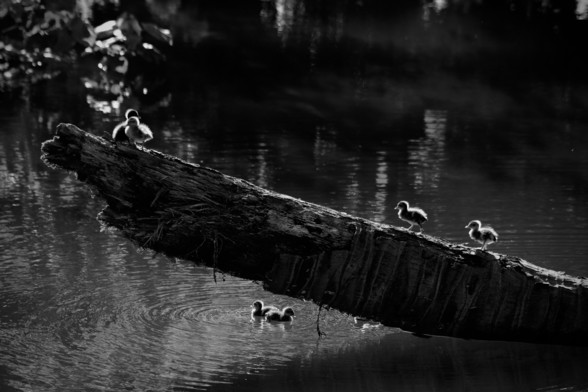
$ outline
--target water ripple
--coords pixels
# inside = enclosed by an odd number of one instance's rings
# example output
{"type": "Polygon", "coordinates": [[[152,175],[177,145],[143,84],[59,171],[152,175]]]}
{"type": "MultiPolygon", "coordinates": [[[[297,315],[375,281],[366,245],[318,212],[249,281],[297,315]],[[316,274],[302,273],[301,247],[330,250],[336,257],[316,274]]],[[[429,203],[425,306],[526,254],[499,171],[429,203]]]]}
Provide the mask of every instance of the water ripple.
{"type": "Polygon", "coordinates": [[[174,263],[162,258],[154,259],[147,254],[130,257],[107,241],[101,254],[116,252],[126,260],[85,259],[82,266],[72,264],[67,267],[78,272],[70,275],[67,270],[45,276],[45,289],[37,292],[32,302],[15,291],[4,299],[4,308],[28,308],[29,314],[21,314],[21,321],[15,320],[18,312],[8,311],[9,317],[1,321],[14,328],[2,335],[10,342],[4,349],[7,360],[18,353],[21,361],[12,361],[13,372],[26,379],[27,368],[40,367],[34,387],[45,388],[47,384],[70,390],[74,380],[92,388],[105,388],[121,374],[136,374],[132,380],[118,380],[116,385],[146,390],[153,382],[152,368],[168,368],[169,373],[157,378],[159,389],[167,389],[177,382],[198,389],[214,384],[230,382],[236,374],[258,374],[282,367],[302,353],[309,354],[340,349],[347,339],[371,335],[371,339],[390,332],[384,328],[371,331],[356,327],[352,317],[333,311],[322,311],[319,324],[328,337],[318,341],[316,327],[317,305],[266,293],[256,284],[227,276],[223,281],[215,282],[209,269],[194,267],[190,264],[174,263]],[[271,323],[250,317],[251,305],[257,297],[280,306],[292,305],[298,314],[293,323],[271,323]],[[72,369],[84,369],[78,376],[72,369]],[[64,285],[64,274],[71,279],[64,285]]]}

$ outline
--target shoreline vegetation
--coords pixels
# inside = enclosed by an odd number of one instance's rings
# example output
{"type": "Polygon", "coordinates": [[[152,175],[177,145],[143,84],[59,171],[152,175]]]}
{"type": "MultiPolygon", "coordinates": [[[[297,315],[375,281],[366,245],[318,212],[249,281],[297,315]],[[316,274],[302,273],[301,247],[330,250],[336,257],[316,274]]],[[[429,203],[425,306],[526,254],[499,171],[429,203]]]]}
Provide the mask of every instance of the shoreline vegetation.
{"type": "MultiPolygon", "coordinates": [[[[537,2],[521,1],[508,3],[459,1],[454,4],[432,1],[420,5],[374,1],[357,3],[296,0],[287,1],[284,13],[272,2],[253,4],[224,0],[227,6],[223,13],[203,2],[147,2],[140,0],[68,0],[2,0],[0,4],[0,91],[14,89],[53,78],[74,66],[84,68],[81,82],[93,95],[121,99],[132,95],[153,101],[164,100],[165,83],[162,77],[173,63],[187,63],[205,73],[207,68],[231,67],[231,62],[248,62],[247,53],[228,42],[239,42],[240,29],[227,29],[227,21],[257,14],[258,25],[249,28],[258,30],[266,49],[279,56],[281,52],[279,41],[262,37],[272,30],[284,44],[299,34],[304,41],[319,33],[322,41],[335,41],[344,47],[354,41],[368,41],[363,51],[371,51],[382,45],[388,46],[401,68],[394,70],[398,76],[415,78],[431,70],[431,63],[440,71],[450,71],[461,77],[485,77],[499,86],[530,76],[541,75],[542,79],[585,79],[585,65],[577,54],[582,50],[587,28],[583,22],[588,16],[588,7],[582,2],[559,1],[537,2]],[[399,23],[415,25],[405,31],[397,31],[393,26],[399,23]],[[354,25],[366,23],[371,27],[365,32],[356,31],[354,25]],[[520,75],[506,80],[496,76],[505,74],[505,64],[509,74],[520,75]]],[[[298,61],[283,59],[280,65],[296,73],[298,61]]],[[[323,43],[316,48],[309,44],[301,58],[308,58],[314,51],[326,49],[323,43]]]]}

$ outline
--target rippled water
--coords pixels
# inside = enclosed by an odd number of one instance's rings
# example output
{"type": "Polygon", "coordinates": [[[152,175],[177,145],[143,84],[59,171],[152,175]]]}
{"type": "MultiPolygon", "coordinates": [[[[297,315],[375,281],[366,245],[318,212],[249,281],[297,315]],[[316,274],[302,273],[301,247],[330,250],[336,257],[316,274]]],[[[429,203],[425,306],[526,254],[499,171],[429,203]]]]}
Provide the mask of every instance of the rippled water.
{"type": "MultiPolygon", "coordinates": [[[[337,10],[321,19],[288,2],[264,2],[245,16],[234,10],[198,9],[196,25],[212,40],[200,53],[210,64],[188,67],[180,61],[171,65],[168,104],[154,105],[132,97],[122,105],[137,107],[157,134],[150,147],[248,180],[271,189],[380,222],[402,225],[392,208],[403,198],[428,210],[430,219],[425,225],[426,233],[471,246],[464,224],[476,218],[493,225],[501,235],[493,251],[519,256],[541,266],[588,277],[588,181],[587,84],[582,80],[536,77],[510,69],[501,80],[492,79],[494,63],[480,60],[478,75],[461,62],[483,49],[513,59],[498,50],[495,37],[459,41],[451,53],[438,53],[447,31],[420,15],[390,24],[375,13],[370,17],[337,10]],[[431,70],[414,59],[432,51],[440,65],[431,70]],[[422,39],[421,25],[434,32],[422,39]],[[465,75],[452,69],[465,66],[465,75]],[[232,25],[248,26],[236,31],[232,25]]],[[[588,390],[588,351],[584,348],[464,340],[435,337],[425,339],[377,324],[359,322],[334,310],[320,312],[319,327],[327,336],[317,339],[317,305],[264,292],[258,283],[235,278],[204,268],[139,249],[113,232],[102,231],[95,218],[104,204],[70,174],[48,169],[40,160],[40,143],[49,138],[59,122],[72,122],[96,134],[108,133],[120,119],[122,109],[89,97],[81,86],[77,70],[26,91],[3,93],[0,104],[0,391],[188,390],[453,391],[588,390]],[[295,308],[297,316],[293,323],[272,324],[250,318],[250,306],[254,300],[295,308]]],[[[458,18],[465,32],[457,37],[486,33],[458,18]]]]}
{"type": "Polygon", "coordinates": [[[215,284],[211,270],[139,251],[114,235],[99,232],[95,220],[65,215],[63,223],[75,229],[46,228],[39,235],[53,229],[51,242],[18,232],[12,236],[10,248],[3,242],[1,264],[2,268],[1,365],[8,377],[3,385],[25,390],[131,389],[144,390],[163,390],[185,387],[199,389],[215,384],[228,383],[277,370],[295,359],[339,350],[350,342],[370,341],[394,332],[377,325],[357,325],[351,317],[332,312],[323,312],[319,323],[330,338],[317,343],[316,320],[318,309],[315,305],[264,293],[257,283],[219,275],[215,284]],[[250,305],[258,297],[269,303],[294,306],[298,315],[295,323],[268,323],[251,317],[250,305]]]}

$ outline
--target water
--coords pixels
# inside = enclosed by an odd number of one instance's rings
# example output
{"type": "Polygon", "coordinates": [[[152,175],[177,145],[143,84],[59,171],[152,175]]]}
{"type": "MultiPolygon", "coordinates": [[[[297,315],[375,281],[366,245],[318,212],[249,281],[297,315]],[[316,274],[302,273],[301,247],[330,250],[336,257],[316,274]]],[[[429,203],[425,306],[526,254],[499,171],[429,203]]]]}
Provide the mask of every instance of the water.
{"type": "MultiPolygon", "coordinates": [[[[452,391],[588,390],[586,348],[463,340],[437,337],[422,339],[393,328],[355,322],[352,317],[333,310],[321,312],[319,324],[326,337],[317,339],[317,306],[263,291],[259,284],[219,274],[215,283],[212,270],[142,250],[112,232],[102,230],[94,218],[104,205],[70,174],[48,169],[40,160],[40,146],[61,122],[71,122],[99,135],[112,129],[127,106],[135,106],[157,134],[150,147],[248,180],[271,189],[372,220],[402,225],[392,208],[403,198],[429,211],[426,233],[471,246],[464,226],[473,218],[495,226],[501,238],[490,250],[519,256],[544,267],[588,277],[588,153],[587,123],[588,83],[573,71],[578,64],[570,60],[560,67],[550,57],[562,54],[551,45],[547,54],[525,48],[525,56],[501,44],[509,40],[476,24],[479,8],[465,14],[450,7],[438,14],[435,8],[399,10],[345,10],[335,6],[317,11],[299,2],[276,2],[226,9],[202,6],[191,8],[192,23],[184,24],[187,56],[174,56],[167,73],[168,89],[163,100],[128,98],[121,107],[86,94],[79,79],[85,70],[76,68],[53,80],[28,89],[2,93],[0,112],[0,391],[136,390],[141,391],[231,390],[452,391]],[[292,324],[276,325],[250,319],[250,304],[257,299],[294,308],[298,316],[292,324]],[[499,62],[479,53],[497,55],[499,62]]],[[[573,48],[575,41],[567,35],[566,47],[573,48]]],[[[514,20],[526,31],[525,19],[514,20]]]]}

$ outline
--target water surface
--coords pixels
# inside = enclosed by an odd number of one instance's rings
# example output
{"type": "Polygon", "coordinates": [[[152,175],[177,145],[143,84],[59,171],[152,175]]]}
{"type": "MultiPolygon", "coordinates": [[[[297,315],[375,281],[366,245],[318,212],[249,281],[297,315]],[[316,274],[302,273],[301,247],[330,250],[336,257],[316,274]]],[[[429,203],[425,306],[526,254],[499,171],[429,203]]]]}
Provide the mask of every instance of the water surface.
{"type": "MultiPolygon", "coordinates": [[[[451,7],[394,9],[327,7],[321,11],[299,2],[278,1],[225,9],[202,4],[189,10],[191,24],[178,17],[175,32],[184,31],[181,53],[171,55],[164,101],[134,96],[120,102],[100,101],[83,89],[81,68],[24,91],[3,92],[0,112],[0,389],[9,391],[146,390],[368,390],[453,391],[588,390],[586,348],[415,337],[400,330],[369,323],[356,323],[352,317],[333,310],[320,312],[319,325],[326,337],[317,339],[317,305],[265,292],[258,284],[218,273],[215,281],[212,270],[142,250],[112,232],[102,230],[94,217],[105,205],[70,174],[48,169],[40,160],[40,144],[51,136],[59,122],[70,122],[97,134],[109,133],[127,107],[136,107],[157,135],[150,147],[248,180],[274,190],[373,220],[403,226],[392,208],[402,199],[425,208],[430,216],[425,232],[454,242],[472,244],[464,227],[471,218],[491,224],[501,234],[492,251],[519,256],[543,267],[588,277],[588,133],[588,92],[586,81],[574,72],[578,64],[568,58],[565,67],[551,60],[563,47],[547,43],[548,53],[509,42],[495,23],[492,30],[480,23],[483,7],[466,12],[451,7]],[[276,325],[250,319],[250,305],[255,299],[296,308],[295,322],[276,325]],[[532,73],[527,66],[540,59],[532,73]]],[[[511,18],[508,26],[519,33],[529,32],[525,19],[511,18]]],[[[577,41],[570,35],[553,36],[538,28],[548,39],[566,39],[565,49],[572,49],[577,41]]]]}

